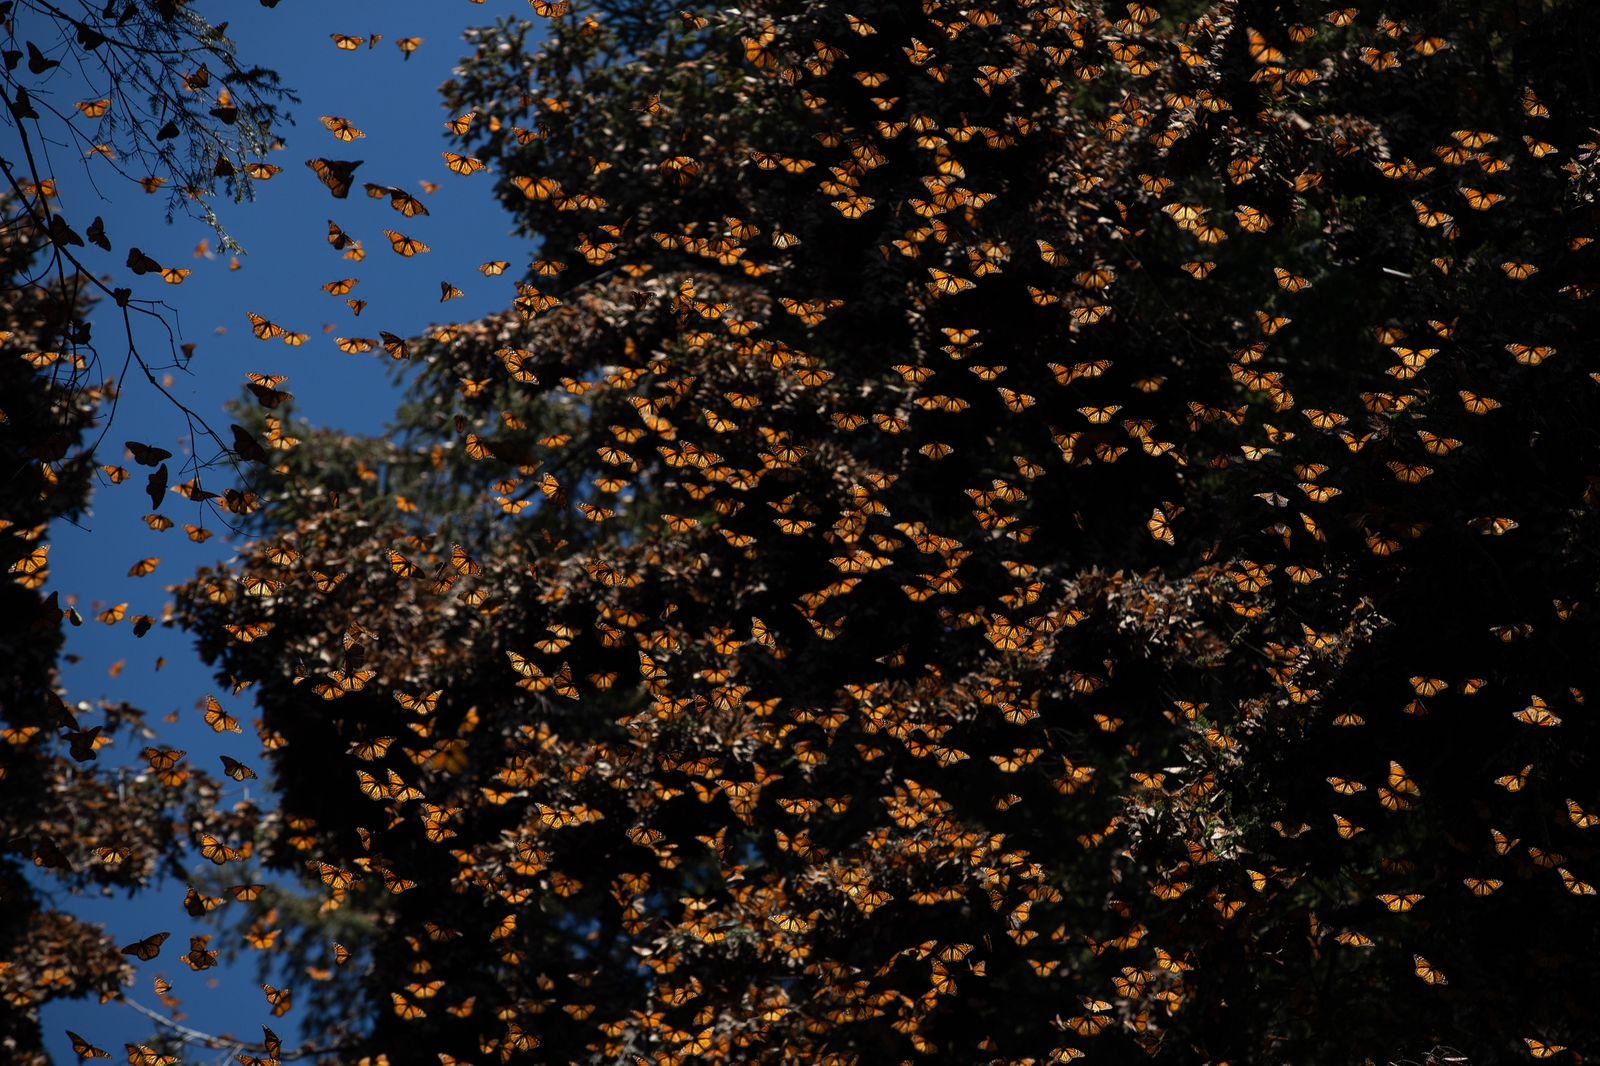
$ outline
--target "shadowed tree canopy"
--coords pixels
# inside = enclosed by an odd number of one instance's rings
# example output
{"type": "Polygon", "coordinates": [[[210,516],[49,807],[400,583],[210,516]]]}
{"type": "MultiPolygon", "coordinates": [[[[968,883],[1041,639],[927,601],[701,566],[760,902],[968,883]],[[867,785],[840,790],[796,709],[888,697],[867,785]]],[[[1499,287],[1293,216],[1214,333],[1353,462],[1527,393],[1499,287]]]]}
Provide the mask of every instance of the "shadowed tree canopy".
{"type": "MultiPolygon", "coordinates": [[[[6,139],[0,159],[0,571],[8,578],[0,592],[0,647],[6,666],[0,692],[0,1053],[7,1062],[44,1063],[37,1010],[51,1000],[93,994],[105,1000],[119,995],[134,972],[110,935],[60,908],[62,891],[135,891],[149,887],[158,873],[180,874],[187,827],[199,843],[215,812],[216,783],[164,743],[144,749],[149,773],[97,765],[98,754],[117,737],[151,736],[139,711],[124,705],[69,704],[60,690],[56,667],[65,626],[85,623],[71,602],[42,591],[49,579],[49,525],[82,516],[94,477],[109,485],[130,478],[128,469],[95,463],[130,368],[170,400],[178,430],[213,438],[218,456],[229,458],[227,445],[156,376],[185,360],[174,344],[168,360],[136,346],[132,315],[168,320],[164,303],[134,298],[118,277],[96,274],[81,258],[90,245],[126,256],[127,271],[179,284],[191,271],[163,265],[124,241],[120,221],[80,212],[88,203],[62,204],[52,153],[104,163],[117,177],[167,199],[168,212],[201,216],[231,245],[207,199],[219,190],[239,201],[280,169],[264,161],[283,103],[293,99],[270,70],[242,63],[227,32],[190,10],[187,1],[0,0],[0,99],[6,139]],[[103,362],[88,318],[97,299],[123,309],[126,350],[103,362]]],[[[172,450],[136,444],[153,503],[166,491],[172,450]]],[[[124,603],[91,620],[114,625],[128,613],[124,603]]],[[[142,637],[157,620],[136,614],[127,620],[142,637]]]]}
{"type": "MultiPolygon", "coordinates": [[[[82,280],[41,273],[46,237],[16,221],[0,233],[0,525],[0,615],[6,622],[0,645],[6,669],[0,682],[0,1003],[0,1050],[8,1063],[45,1063],[37,1012],[49,1000],[88,995],[111,999],[132,973],[108,932],[73,917],[60,906],[60,890],[134,891],[147,887],[158,874],[179,872],[185,821],[199,834],[213,831],[215,780],[185,764],[182,754],[163,745],[144,749],[152,774],[97,766],[97,754],[115,738],[145,731],[142,713],[125,705],[69,705],[60,692],[56,669],[65,625],[84,625],[77,608],[41,591],[50,578],[49,524],[81,516],[95,469],[86,438],[110,388],[84,388],[71,367],[52,366],[63,354],[49,349],[89,310],[82,280]]],[[[120,621],[128,605],[109,607],[89,622],[120,621]]],[[[156,619],[134,615],[131,625],[142,634],[156,619]]],[[[0,212],[14,204],[0,196],[0,212]]]]}

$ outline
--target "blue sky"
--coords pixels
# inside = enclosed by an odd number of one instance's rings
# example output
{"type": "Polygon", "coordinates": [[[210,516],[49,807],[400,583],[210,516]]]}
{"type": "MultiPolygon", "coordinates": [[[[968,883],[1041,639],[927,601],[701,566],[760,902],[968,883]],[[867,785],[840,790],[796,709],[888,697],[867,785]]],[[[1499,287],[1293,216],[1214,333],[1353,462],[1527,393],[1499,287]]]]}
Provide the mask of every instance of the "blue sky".
{"type": "MultiPolygon", "coordinates": [[[[166,222],[164,197],[151,197],[63,142],[49,150],[63,213],[79,227],[102,214],[116,252],[85,249],[90,264],[134,286],[136,297],[165,299],[180,340],[197,344],[187,373],[174,372],[170,391],[227,435],[226,403],[238,398],[247,371],[287,374],[299,413],[315,424],[380,433],[398,400],[382,352],[354,357],[336,349],[334,336],[414,335],[434,322],[463,321],[508,306],[532,251],[490,196],[493,175],[454,176],[444,166],[447,117],[436,91],[464,50],[462,31],[506,14],[527,15],[523,0],[341,0],[331,3],[285,0],[272,11],[245,0],[199,0],[194,8],[214,21],[226,18],[244,61],[277,69],[300,98],[274,160],[284,171],[258,187],[254,203],[215,205],[227,228],[245,249],[239,271],[229,271],[227,257],[195,258],[200,240],[218,241],[203,221],[182,217],[166,222]],[[357,187],[348,200],[335,202],[304,164],[312,156],[365,160],[357,179],[403,187],[428,203],[430,216],[405,219],[357,187]],[[154,275],[130,279],[122,266],[129,246],[137,246],[164,264],[194,271],[181,286],[165,285],[154,275]],[[251,311],[312,336],[300,349],[254,339],[245,316],[251,311]],[[348,263],[325,242],[329,218],[365,243],[366,262],[348,263]],[[362,279],[353,295],[370,301],[358,319],[321,285],[351,275],[362,279]],[[409,260],[393,255],[380,231],[387,226],[428,243],[432,252],[409,260]],[[323,115],[345,116],[368,135],[351,145],[337,141],[318,122],[323,115]],[[339,51],[329,37],[334,33],[385,37],[374,50],[339,51]],[[476,268],[489,259],[511,261],[505,276],[486,279],[476,268]],[[412,35],[425,40],[407,62],[393,41],[412,35]],[[442,281],[461,287],[466,297],[441,305],[442,281]],[[426,195],[423,180],[442,186],[426,195]]],[[[181,632],[158,627],[137,641],[128,625],[100,625],[85,608],[128,602],[130,614],[160,615],[168,586],[233,551],[224,529],[204,546],[191,543],[181,529],[186,522],[216,526],[197,506],[170,494],[162,509],[178,527],[156,534],[141,520],[150,507],[138,474],[122,486],[99,485],[80,529],[63,523],[52,531],[52,587],[77,601],[87,623],[70,634],[62,678],[73,700],[121,699],[146,709],[164,744],[186,749],[195,764],[218,773],[223,752],[263,770],[253,731],[219,737],[203,724],[196,705],[211,692],[247,724],[253,712],[245,697],[232,697],[218,686],[181,632]],[[140,580],[126,576],[136,560],[160,556],[158,571],[140,580]]],[[[174,934],[162,958],[140,966],[132,996],[153,1007],[156,975],[172,981],[190,1026],[255,1039],[268,1015],[252,963],[195,974],[178,961],[190,933],[215,932],[184,914],[181,883],[131,899],[56,897],[58,905],[109,926],[120,944],[163,929],[174,934]]],[[[181,417],[146,381],[129,380],[99,460],[128,465],[120,442],[135,440],[167,447],[183,458],[181,417]]],[[[146,1036],[153,1026],[125,1006],[76,1002],[51,1006],[44,1017],[52,1054],[63,1064],[75,1061],[63,1032],[68,1026],[121,1057],[120,1045],[146,1036]]],[[[120,316],[104,305],[94,317],[95,339],[108,366],[119,365],[124,349],[120,316]]],[[[138,323],[140,350],[163,355],[168,344],[160,326],[138,323]]],[[[15,131],[0,127],[0,154],[16,159],[15,131]]],[[[65,79],[54,87],[62,107],[81,97],[65,79]]],[[[287,1040],[294,1035],[293,1013],[272,1023],[287,1040]]],[[[127,761],[142,744],[101,757],[127,761]]],[[[245,798],[242,784],[228,798],[245,798]]]]}

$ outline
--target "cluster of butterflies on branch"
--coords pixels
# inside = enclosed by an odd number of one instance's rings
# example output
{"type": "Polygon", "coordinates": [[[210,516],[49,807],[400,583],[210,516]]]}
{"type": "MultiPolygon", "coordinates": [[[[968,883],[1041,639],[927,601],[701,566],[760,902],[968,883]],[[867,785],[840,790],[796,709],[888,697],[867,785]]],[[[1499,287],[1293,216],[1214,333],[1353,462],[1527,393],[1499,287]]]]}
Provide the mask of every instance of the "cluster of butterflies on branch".
{"type": "MultiPolygon", "coordinates": [[[[285,379],[251,375],[259,473],[237,499],[266,533],[180,589],[177,616],[244,700],[281,788],[278,814],[220,819],[195,842],[231,890],[190,893],[195,912],[242,905],[250,943],[279,951],[281,910],[249,873],[259,861],[302,873],[324,916],[356,912],[361,936],[296,977],[302,999],[356,986],[362,1062],[751,1062],[1392,1061],[1454,1046],[1481,1062],[1594,1054],[1600,803],[1592,760],[1600,483],[1600,367],[1591,362],[1599,154],[1573,41],[1594,21],[1567,4],[1420,5],[1416,16],[1265,0],[1155,7],[1052,0],[837,4],[817,0],[665,13],[650,5],[535,3],[543,42],[510,22],[481,32],[450,86],[456,174],[484,171],[540,248],[508,309],[480,321],[338,344],[414,363],[411,431],[396,448],[312,432],[281,417],[285,379]]],[[[335,199],[354,189],[354,162],[310,160],[335,199]]],[[[182,787],[185,753],[154,745],[149,772],[182,787]]],[[[427,209],[401,188],[365,186],[404,217],[427,209]]],[[[301,344],[306,336],[252,315],[257,339],[301,344]]],[[[330,222],[331,249],[359,262],[359,241],[330,222]]],[[[288,1012],[291,991],[269,988],[264,1011],[288,1012]]],[[[247,728],[213,700],[213,729],[247,728]]],[[[428,249],[385,229],[400,256],[428,249]]]]}

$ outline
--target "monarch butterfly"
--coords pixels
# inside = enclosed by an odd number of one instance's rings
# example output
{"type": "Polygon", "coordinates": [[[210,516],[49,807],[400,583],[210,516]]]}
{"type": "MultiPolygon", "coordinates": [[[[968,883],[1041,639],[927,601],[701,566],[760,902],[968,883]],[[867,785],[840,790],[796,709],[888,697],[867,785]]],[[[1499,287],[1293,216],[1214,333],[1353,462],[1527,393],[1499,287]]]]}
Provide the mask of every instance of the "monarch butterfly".
{"type": "Polygon", "coordinates": [[[486,166],[482,161],[474,157],[445,152],[443,156],[447,166],[452,172],[464,176],[468,176],[485,170],[486,166]]]}
{"type": "MultiPolygon", "coordinates": [[[[1001,386],[997,390],[1007,409],[1015,413],[1021,413],[1036,402],[1032,395],[1020,392],[1001,386]]],[[[965,409],[963,405],[955,409],[965,409]]]]}
{"type": "Polygon", "coordinates": [[[270,340],[282,337],[288,332],[285,328],[275,324],[259,315],[252,312],[246,312],[251,324],[253,334],[260,340],[270,340]]]}
{"type": "Polygon", "coordinates": [[[1290,293],[1296,293],[1312,287],[1312,282],[1303,276],[1296,275],[1281,267],[1275,267],[1274,271],[1279,287],[1290,293]]]}
{"type": "Polygon", "coordinates": [[[1263,233],[1273,225],[1273,220],[1261,209],[1246,205],[1236,209],[1235,216],[1240,226],[1245,232],[1254,233],[1263,233]]]}
{"type": "Polygon", "coordinates": [[[857,195],[844,199],[831,201],[831,205],[845,218],[853,220],[862,218],[874,208],[875,201],[871,196],[857,195]]]}
{"type": "Polygon", "coordinates": [[[1419,439],[1423,442],[1424,448],[1429,454],[1439,456],[1447,455],[1461,447],[1463,442],[1455,438],[1442,437],[1427,430],[1418,430],[1419,439]]]}
{"type": "Polygon", "coordinates": [[[1074,1033],[1081,1037],[1090,1037],[1097,1036],[1112,1024],[1113,1019],[1106,1014],[1090,1014],[1070,1018],[1065,1021],[1066,1026],[1074,1033]]]}
{"type": "Polygon", "coordinates": [[[320,120],[323,126],[327,129],[339,140],[349,142],[366,137],[365,133],[358,129],[347,119],[335,116],[323,116],[320,120]]]}
{"type": "Polygon", "coordinates": [[[374,738],[370,740],[359,740],[351,744],[347,750],[352,755],[364,761],[376,761],[380,759],[386,754],[397,738],[390,736],[374,738]]]}
{"type": "Polygon", "coordinates": [[[1600,815],[1586,810],[1574,800],[1569,799],[1565,802],[1569,817],[1573,825],[1580,829],[1589,829],[1600,825],[1600,815]]]}
{"type": "Polygon", "coordinates": [[[1415,974],[1426,983],[1430,985],[1443,985],[1448,984],[1448,980],[1443,972],[1435,967],[1423,956],[1419,954],[1413,956],[1415,974]]]}
{"type": "Polygon", "coordinates": [[[205,701],[204,720],[216,733],[230,732],[239,734],[242,730],[238,719],[226,713],[214,696],[208,696],[205,701]]]}
{"type": "Polygon", "coordinates": [[[975,288],[975,283],[967,279],[959,277],[935,268],[929,268],[929,273],[934,280],[930,283],[930,288],[940,295],[954,295],[975,288]]]}
{"type": "Polygon", "coordinates": [[[414,217],[431,213],[427,207],[418,199],[400,188],[372,183],[363,183],[370,199],[389,199],[391,208],[405,217],[414,217]]]}
{"type": "Polygon", "coordinates": [[[1533,346],[1520,343],[1507,343],[1505,348],[1513,357],[1518,365],[1529,366],[1537,366],[1556,354],[1556,349],[1552,346],[1543,345],[1533,346]]]}
{"type": "Polygon", "coordinates": [[[1333,814],[1337,834],[1341,839],[1349,840],[1365,831],[1365,827],[1356,823],[1343,815],[1333,814]]]}
{"type": "Polygon", "coordinates": [[[1098,406],[1085,406],[1077,409],[1078,413],[1084,416],[1091,425],[1102,425],[1108,423],[1116,413],[1122,409],[1121,405],[1111,404],[1098,406]]]}
{"type": "Polygon", "coordinates": [[[1519,524],[1515,519],[1505,516],[1485,516],[1469,520],[1468,526],[1485,535],[1501,536],[1518,528],[1519,524]]]}
{"type": "Polygon", "coordinates": [[[403,1020],[412,1021],[426,1016],[426,1011],[420,1006],[405,998],[399,992],[391,992],[394,1013],[403,1020]]]}
{"type": "Polygon", "coordinates": [[[1168,515],[1164,513],[1162,508],[1156,507],[1147,521],[1147,528],[1153,539],[1172,546],[1176,543],[1168,515]]]}
{"type": "Polygon", "coordinates": [[[1547,704],[1541,697],[1534,695],[1531,699],[1529,706],[1514,713],[1513,718],[1524,724],[1545,728],[1558,727],[1561,723],[1561,718],[1549,710],[1547,704]]]}
{"type": "Polygon", "coordinates": [[[258,575],[246,575],[240,578],[240,582],[247,595],[268,598],[276,595],[284,586],[284,582],[275,578],[258,575]]]}
{"type": "Polygon", "coordinates": [[[403,257],[410,257],[430,251],[429,246],[419,241],[392,230],[384,229],[383,233],[390,240],[392,250],[403,257]]]}
{"type": "Polygon", "coordinates": [[[170,936],[170,932],[160,932],[146,937],[127,945],[123,946],[120,950],[122,954],[130,955],[143,961],[150,961],[156,958],[160,953],[163,945],[170,936]]]}
{"type": "Polygon", "coordinates": [[[344,250],[359,245],[333,221],[329,219],[327,239],[330,245],[336,250],[344,250]]]}
{"type": "Polygon", "coordinates": [[[224,628],[234,640],[240,643],[250,643],[261,638],[272,630],[274,623],[266,622],[243,625],[229,624],[224,628]]]}
{"type": "Polygon", "coordinates": [[[1443,679],[1414,676],[1408,680],[1410,685],[1417,696],[1432,697],[1448,690],[1448,682],[1443,679]]]}
{"type": "Polygon", "coordinates": [[[50,544],[44,544],[31,550],[28,554],[17,560],[8,568],[8,572],[22,575],[27,578],[44,574],[48,569],[48,557],[50,550],[50,544]]]}
{"type": "Polygon", "coordinates": [[[1402,913],[1410,911],[1426,897],[1420,893],[1395,894],[1385,893],[1376,897],[1389,910],[1402,913]]]}
{"type": "Polygon", "coordinates": [[[224,844],[212,835],[202,835],[200,850],[203,857],[218,865],[224,864],[248,858],[254,848],[247,842],[243,848],[235,849],[224,844]]]}
{"type": "Polygon", "coordinates": [[[292,990],[287,988],[277,989],[270,985],[263,984],[262,987],[274,1017],[281,1017],[291,1009],[292,1001],[292,990]]]}
{"type": "Polygon", "coordinates": [[[65,1031],[71,1043],[75,1055],[82,1061],[104,1058],[108,1059],[112,1057],[109,1052],[90,1043],[83,1037],[69,1029],[65,1031]]]}
{"type": "Polygon", "coordinates": [[[1523,1037],[1524,1042],[1528,1048],[1530,1055],[1535,1059],[1542,1059],[1551,1058],[1568,1049],[1566,1045],[1550,1043],[1535,1038],[1523,1037]]]}

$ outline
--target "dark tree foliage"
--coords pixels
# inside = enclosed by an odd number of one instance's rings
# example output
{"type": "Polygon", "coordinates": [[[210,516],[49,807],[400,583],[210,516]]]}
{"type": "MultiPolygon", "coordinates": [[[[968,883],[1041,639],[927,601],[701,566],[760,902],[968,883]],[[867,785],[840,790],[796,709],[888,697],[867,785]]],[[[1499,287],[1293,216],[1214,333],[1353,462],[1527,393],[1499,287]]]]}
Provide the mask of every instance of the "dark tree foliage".
{"type": "MultiPolygon", "coordinates": [[[[72,918],[60,905],[66,891],[131,892],[149,886],[158,875],[183,873],[182,850],[254,810],[218,812],[216,783],[166,744],[144,748],[145,768],[105,768],[98,756],[115,739],[153,738],[137,709],[69,704],[58,690],[56,667],[65,625],[85,622],[71,605],[41,591],[49,578],[49,525],[81,516],[94,479],[113,484],[134,475],[123,466],[96,467],[96,448],[107,438],[119,391],[140,381],[165,394],[191,442],[209,437],[190,469],[236,456],[203,418],[177,400],[158,375],[182,367],[187,354],[173,346],[165,358],[136,345],[133,316],[164,317],[164,303],[134,298],[130,287],[85,266],[89,246],[126,256],[126,270],[180,284],[189,271],[166,267],[124,241],[119,225],[64,201],[49,161],[63,149],[167,199],[168,209],[205,217],[231,246],[207,198],[220,191],[242,200],[280,169],[264,161],[287,94],[273,72],[242,63],[225,31],[191,11],[185,1],[2,0],[0,9],[0,122],[7,133],[0,168],[0,563],[6,578],[0,596],[0,850],[0,1060],[43,1063],[37,1009],[48,1000],[88,995],[119,997],[133,972],[108,933],[72,918]],[[121,310],[126,356],[103,362],[87,315],[94,298],[121,310]]],[[[157,508],[169,482],[171,450],[134,442],[135,469],[157,508]]],[[[126,621],[141,637],[157,620],[137,615],[126,621]]],[[[221,508],[248,509],[238,495],[218,499],[221,508]]],[[[121,623],[126,605],[91,621],[121,623]]]]}
{"type": "Polygon", "coordinates": [[[0,0],[0,77],[7,122],[18,134],[21,158],[4,161],[4,173],[14,184],[43,182],[53,176],[43,171],[50,147],[71,146],[79,154],[105,161],[124,179],[142,184],[146,193],[168,196],[169,211],[197,211],[217,225],[217,218],[203,198],[220,189],[240,200],[251,195],[253,182],[270,179],[280,169],[265,162],[284,103],[294,100],[274,71],[242,61],[224,22],[216,26],[191,9],[190,0],[0,0]]]}
{"type": "Polygon", "coordinates": [[[37,1010],[49,1000],[89,995],[116,997],[130,972],[109,935],[57,908],[64,889],[132,890],[147,886],[160,871],[174,869],[182,817],[204,825],[216,790],[205,775],[191,776],[179,757],[166,775],[143,775],[96,766],[97,755],[114,737],[142,724],[132,707],[69,705],[60,692],[55,671],[65,625],[85,622],[75,608],[41,592],[49,577],[49,524],[81,515],[94,469],[83,440],[105,395],[76,383],[71,369],[52,365],[63,356],[49,344],[80,324],[88,307],[83,280],[39,274],[45,241],[38,231],[17,223],[0,231],[0,561],[1,656],[7,667],[0,674],[0,1056],[8,1063],[44,1063],[37,1010]]]}
{"type": "Polygon", "coordinates": [[[1600,1052],[1589,990],[1599,985],[1594,596],[1600,592],[1600,387],[1593,362],[1598,9],[1578,2],[1415,3],[1394,14],[1265,0],[1147,6],[1023,0],[977,5],[771,0],[732,9],[538,2],[545,40],[520,21],[483,29],[446,94],[463,149],[493,169],[537,256],[504,314],[385,344],[411,367],[409,399],[391,440],[352,440],[295,426],[275,381],[257,381],[259,432],[272,454],[252,549],[186,587],[181,612],[225,680],[259,700],[282,810],[229,844],[304,876],[317,911],[283,923],[321,1021],[374,1062],[1221,1062],[1498,1061],[1600,1052]]]}
{"type": "Polygon", "coordinates": [[[42,905],[24,875],[26,859],[64,866],[49,836],[37,832],[38,809],[52,793],[54,777],[72,765],[40,742],[73,718],[54,689],[54,668],[60,642],[61,610],[37,591],[49,571],[43,528],[55,516],[76,514],[85,496],[88,472],[83,461],[59,471],[47,465],[66,456],[89,419],[87,410],[47,391],[35,392],[36,372],[20,358],[33,335],[51,335],[81,311],[64,292],[25,283],[36,249],[15,231],[0,235],[4,275],[4,334],[0,373],[0,411],[0,458],[4,471],[0,559],[8,579],[0,589],[0,609],[8,620],[0,650],[8,664],[0,689],[5,744],[0,745],[0,926],[0,991],[6,1006],[0,1014],[0,1048],[21,1062],[40,1052],[35,1008],[48,997],[111,989],[119,968],[112,944],[42,905]]]}
{"type": "Polygon", "coordinates": [[[65,356],[48,368],[53,382],[88,391],[112,377],[118,389],[140,381],[163,395],[191,439],[208,441],[207,456],[190,461],[192,470],[239,457],[201,415],[184,405],[157,375],[186,368],[193,344],[177,345],[163,300],[136,298],[127,278],[151,274],[174,286],[189,277],[189,269],[164,265],[136,246],[127,245],[117,218],[109,222],[86,203],[63,203],[51,161],[54,152],[84,160],[91,178],[105,180],[101,168],[147,195],[166,197],[168,222],[179,212],[204,220],[214,229],[224,250],[239,251],[210,201],[219,191],[239,202],[252,197],[256,183],[273,179],[283,168],[266,161],[269,151],[283,147],[273,129],[296,96],[282,86],[277,72],[243,61],[225,23],[213,24],[192,9],[188,0],[0,0],[0,124],[7,136],[0,158],[0,189],[8,208],[3,226],[44,235],[34,273],[108,300],[120,309],[126,350],[104,363],[87,322],[74,321],[66,331],[37,339],[38,344],[65,356]],[[159,354],[138,345],[134,318],[157,320],[165,327],[167,352],[159,354]],[[87,266],[83,258],[90,246],[124,257],[125,275],[106,275],[87,266]]]}

